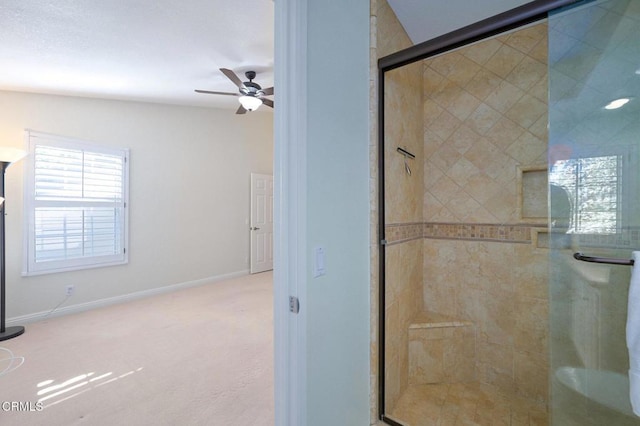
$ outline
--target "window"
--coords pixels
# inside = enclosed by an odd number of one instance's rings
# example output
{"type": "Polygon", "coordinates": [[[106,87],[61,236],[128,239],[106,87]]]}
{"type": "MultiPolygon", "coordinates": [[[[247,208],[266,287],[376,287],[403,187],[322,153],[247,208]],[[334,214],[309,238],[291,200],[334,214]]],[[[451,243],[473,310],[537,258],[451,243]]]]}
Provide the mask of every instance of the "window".
{"type": "Polygon", "coordinates": [[[626,222],[622,214],[625,210],[623,205],[624,199],[623,182],[630,183],[630,179],[625,179],[625,172],[627,161],[625,154],[610,153],[606,155],[585,156],[556,162],[550,174],[550,183],[563,188],[568,195],[571,207],[569,228],[570,232],[580,234],[613,234],[620,233],[626,222]]]}
{"type": "Polygon", "coordinates": [[[128,150],[102,147],[67,138],[27,131],[29,150],[25,181],[26,231],[24,274],[29,275],[127,263],[128,222],[127,217],[128,189],[128,150]]]}

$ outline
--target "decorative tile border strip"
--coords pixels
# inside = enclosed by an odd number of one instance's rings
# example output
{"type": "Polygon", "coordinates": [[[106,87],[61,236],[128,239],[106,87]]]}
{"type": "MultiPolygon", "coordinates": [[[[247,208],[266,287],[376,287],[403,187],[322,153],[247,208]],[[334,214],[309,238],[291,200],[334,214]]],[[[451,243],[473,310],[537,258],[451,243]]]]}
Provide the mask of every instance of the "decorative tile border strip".
{"type": "Polygon", "coordinates": [[[423,229],[424,223],[420,222],[415,222],[413,223],[389,224],[385,224],[385,237],[387,241],[387,245],[397,244],[423,238],[423,229]]]}
{"type": "MultiPolygon", "coordinates": [[[[547,226],[539,224],[508,224],[504,225],[492,224],[413,222],[414,223],[386,224],[385,231],[387,245],[393,245],[424,238],[431,239],[437,239],[485,241],[527,244],[535,243],[532,239],[533,231],[547,232],[547,226]]],[[[626,227],[616,234],[568,234],[576,247],[627,248],[640,249],[640,227],[626,227]]]]}
{"type": "Polygon", "coordinates": [[[542,227],[546,229],[545,225],[518,224],[514,225],[510,224],[505,225],[491,224],[448,223],[447,223],[424,223],[423,237],[433,239],[445,239],[468,240],[486,241],[516,243],[532,243],[532,228],[542,227]]]}
{"type": "Polygon", "coordinates": [[[428,222],[426,223],[387,224],[385,227],[385,236],[387,241],[387,245],[393,245],[423,238],[486,241],[517,243],[532,243],[532,228],[547,228],[543,225],[520,224],[514,225],[480,224],[460,223],[434,223],[428,222]]]}

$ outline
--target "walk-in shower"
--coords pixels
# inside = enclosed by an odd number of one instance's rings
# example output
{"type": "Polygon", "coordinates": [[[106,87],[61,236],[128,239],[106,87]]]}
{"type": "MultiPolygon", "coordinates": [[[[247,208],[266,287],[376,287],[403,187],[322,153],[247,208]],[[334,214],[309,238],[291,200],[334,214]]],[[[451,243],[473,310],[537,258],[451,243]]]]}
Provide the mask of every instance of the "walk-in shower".
{"type": "Polygon", "coordinates": [[[389,55],[379,60],[379,184],[380,286],[379,415],[389,424],[428,425],[469,424],[640,425],[640,418],[634,416],[629,405],[628,355],[625,339],[631,252],[640,248],[638,148],[640,136],[640,0],[613,0],[605,1],[537,1],[431,41],[413,47],[390,10],[378,15],[378,42],[389,55]],[[630,99],[616,110],[609,104],[619,99],[630,99]],[[614,263],[593,263],[605,259],[614,263]]]}

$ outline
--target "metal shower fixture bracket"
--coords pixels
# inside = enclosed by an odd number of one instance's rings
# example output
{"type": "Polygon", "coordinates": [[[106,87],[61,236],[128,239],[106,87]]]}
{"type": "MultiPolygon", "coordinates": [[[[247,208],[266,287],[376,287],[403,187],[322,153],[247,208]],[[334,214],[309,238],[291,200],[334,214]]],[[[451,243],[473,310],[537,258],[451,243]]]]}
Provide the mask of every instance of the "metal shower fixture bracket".
{"type": "Polygon", "coordinates": [[[404,162],[405,170],[410,177],[411,175],[411,170],[407,162],[407,158],[414,159],[415,159],[415,155],[408,151],[400,147],[397,147],[397,151],[402,155],[404,156],[405,160],[404,162]]]}
{"type": "Polygon", "coordinates": [[[408,151],[398,146],[397,151],[407,158],[415,159],[415,155],[408,151]]]}

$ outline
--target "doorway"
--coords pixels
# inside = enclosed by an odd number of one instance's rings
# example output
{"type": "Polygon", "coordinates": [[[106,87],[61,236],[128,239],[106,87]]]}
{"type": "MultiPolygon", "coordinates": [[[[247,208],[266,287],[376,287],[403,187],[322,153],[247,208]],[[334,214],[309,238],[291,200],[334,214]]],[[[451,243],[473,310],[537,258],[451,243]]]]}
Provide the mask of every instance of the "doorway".
{"type": "Polygon", "coordinates": [[[274,191],[273,180],[273,176],[261,174],[251,173],[251,217],[250,221],[251,241],[251,245],[250,270],[251,274],[267,271],[273,269],[273,195],[274,191]]]}

